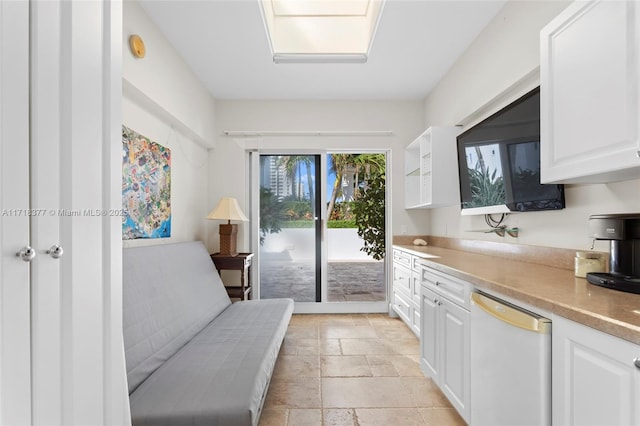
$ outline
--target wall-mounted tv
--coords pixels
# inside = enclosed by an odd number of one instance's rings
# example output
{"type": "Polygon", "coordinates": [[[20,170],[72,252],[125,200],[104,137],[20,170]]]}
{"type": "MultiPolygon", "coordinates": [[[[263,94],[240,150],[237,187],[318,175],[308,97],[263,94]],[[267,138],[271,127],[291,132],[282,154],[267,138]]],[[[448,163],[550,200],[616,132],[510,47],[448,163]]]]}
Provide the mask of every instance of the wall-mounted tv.
{"type": "Polygon", "coordinates": [[[458,164],[462,215],[486,214],[563,209],[565,205],[563,185],[554,184],[548,185],[540,184],[540,95],[538,87],[504,108],[458,136],[457,141],[458,164]]]}

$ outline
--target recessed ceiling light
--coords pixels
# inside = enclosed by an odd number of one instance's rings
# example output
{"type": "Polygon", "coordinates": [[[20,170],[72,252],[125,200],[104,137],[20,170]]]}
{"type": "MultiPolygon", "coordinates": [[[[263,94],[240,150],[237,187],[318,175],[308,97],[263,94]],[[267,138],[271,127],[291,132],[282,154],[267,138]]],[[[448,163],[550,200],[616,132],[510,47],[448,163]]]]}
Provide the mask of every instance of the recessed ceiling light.
{"type": "Polygon", "coordinates": [[[370,48],[374,38],[385,0],[259,0],[274,62],[279,63],[327,63],[366,62],[370,48]]]}

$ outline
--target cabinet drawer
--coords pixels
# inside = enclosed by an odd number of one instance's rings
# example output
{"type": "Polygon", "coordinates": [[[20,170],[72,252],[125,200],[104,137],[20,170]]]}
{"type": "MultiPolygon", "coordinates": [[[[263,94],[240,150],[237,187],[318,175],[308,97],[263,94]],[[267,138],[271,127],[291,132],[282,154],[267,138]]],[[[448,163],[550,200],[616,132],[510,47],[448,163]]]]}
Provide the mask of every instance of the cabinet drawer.
{"type": "Polygon", "coordinates": [[[400,290],[405,293],[407,297],[411,295],[412,274],[410,270],[394,263],[393,268],[393,287],[394,291],[400,290]]]}
{"type": "Polygon", "coordinates": [[[411,311],[412,309],[410,304],[408,300],[406,300],[406,296],[400,293],[394,291],[394,298],[393,305],[394,309],[408,325],[411,323],[411,319],[412,315],[411,311]]]}
{"type": "Polygon", "coordinates": [[[425,267],[422,272],[422,284],[437,293],[449,299],[453,302],[469,310],[470,308],[470,299],[471,285],[468,283],[450,276],[445,275],[425,267]]]}
{"type": "Polygon", "coordinates": [[[401,250],[395,249],[393,251],[393,260],[394,264],[397,264],[410,268],[412,267],[412,255],[401,250]]]}

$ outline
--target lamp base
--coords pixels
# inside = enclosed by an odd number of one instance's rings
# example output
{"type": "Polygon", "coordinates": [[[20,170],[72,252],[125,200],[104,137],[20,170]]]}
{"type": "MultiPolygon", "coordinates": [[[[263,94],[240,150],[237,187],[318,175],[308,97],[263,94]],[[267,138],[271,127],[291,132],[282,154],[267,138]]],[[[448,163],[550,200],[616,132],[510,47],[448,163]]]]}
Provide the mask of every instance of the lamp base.
{"type": "Polygon", "coordinates": [[[235,256],[238,254],[237,249],[237,224],[219,224],[220,250],[220,254],[224,255],[228,255],[235,256]]]}

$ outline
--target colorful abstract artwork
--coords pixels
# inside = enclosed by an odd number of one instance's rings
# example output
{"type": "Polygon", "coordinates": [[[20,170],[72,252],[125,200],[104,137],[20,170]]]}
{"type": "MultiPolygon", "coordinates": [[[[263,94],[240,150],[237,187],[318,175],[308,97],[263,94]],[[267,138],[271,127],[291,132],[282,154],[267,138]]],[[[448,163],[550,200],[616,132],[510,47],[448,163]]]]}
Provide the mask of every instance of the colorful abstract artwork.
{"type": "Polygon", "coordinates": [[[123,239],[162,238],[171,237],[171,181],[170,177],[171,161],[170,149],[164,147],[154,142],[123,125],[122,130],[123,158],[123,180],[122,184],[123,204],[123,239]]]}

